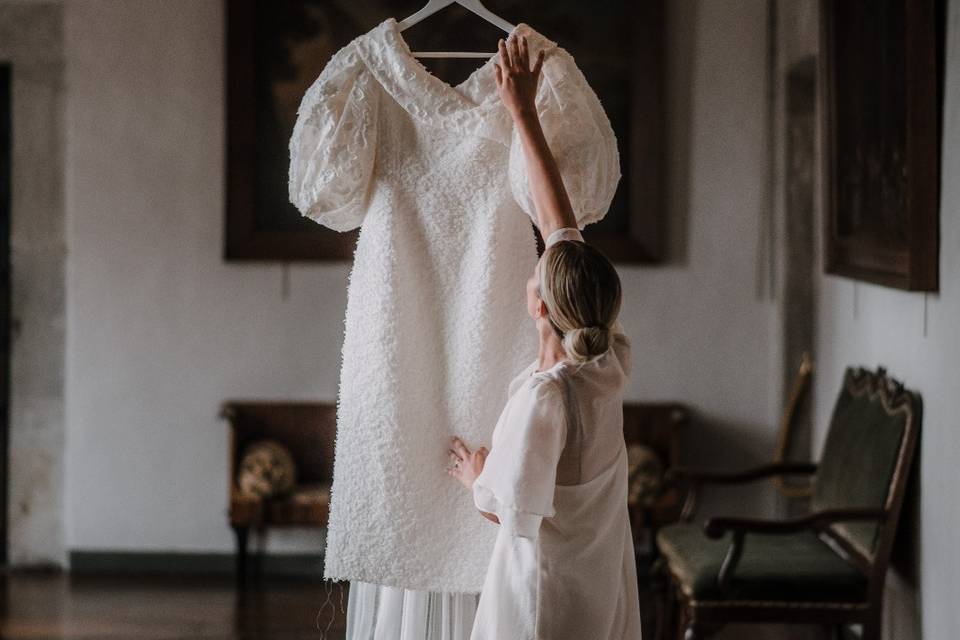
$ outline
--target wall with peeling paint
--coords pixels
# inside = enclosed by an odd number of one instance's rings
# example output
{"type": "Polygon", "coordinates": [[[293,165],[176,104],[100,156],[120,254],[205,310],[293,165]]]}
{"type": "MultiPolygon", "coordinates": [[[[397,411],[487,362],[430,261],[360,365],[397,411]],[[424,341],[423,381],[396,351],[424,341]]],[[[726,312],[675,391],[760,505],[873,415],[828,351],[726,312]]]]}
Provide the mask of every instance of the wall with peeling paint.
{"type": "Polygon", "coordinates": [[[65,563],[64,498],[66,310],[65,289],[66,232],[64,211],[63,70],[63,14],[60,4],[11,2],[0,2],[0,63],[9,64],[12,78],[11,229],[11,303],[9,436],[8,555],[11,565],[61,565],[65,563]]]}

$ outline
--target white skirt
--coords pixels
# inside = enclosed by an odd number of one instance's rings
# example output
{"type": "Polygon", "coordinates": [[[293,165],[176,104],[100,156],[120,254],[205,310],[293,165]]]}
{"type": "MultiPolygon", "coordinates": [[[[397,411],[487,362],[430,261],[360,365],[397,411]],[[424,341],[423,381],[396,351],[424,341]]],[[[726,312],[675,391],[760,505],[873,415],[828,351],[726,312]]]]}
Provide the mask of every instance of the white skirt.
{"type": "Polygon", "coordinates": [[[346,640],[469,640],[480,594],[421,591],[354,581],[350,581],[346,618],[346,640]]]}

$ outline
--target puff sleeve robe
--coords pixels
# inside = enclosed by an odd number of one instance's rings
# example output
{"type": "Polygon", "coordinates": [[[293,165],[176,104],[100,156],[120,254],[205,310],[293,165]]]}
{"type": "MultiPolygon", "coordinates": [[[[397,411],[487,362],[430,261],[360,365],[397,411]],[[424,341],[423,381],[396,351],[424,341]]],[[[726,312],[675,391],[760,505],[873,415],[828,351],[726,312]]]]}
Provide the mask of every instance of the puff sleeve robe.
{"type": "MultiPolygon", "coordinates": [[[[349,277],[338,399],[337,433],[324,576],[421,590],[479,593],[497,532],[477,513],[472,501],[445,472],[449,437],[456,433],[475,445],[488,442],[507,395],[507,382],[536,355],[537,337],[525,310],[525,283],[538,259],[530,222],[534,217],[518,136],[496,90],[492,57],[455,87],[432,75],[411,53],[392,17],[338,51],[303,97],[290,144],[289,196],[302,214],[335,231],[361,228],[349,277]]],[[[532,52],[547,50],[536,104],[549,140],[554,144],[580,227],[604,217],[620,178],[616,141],[605,113],[569,53],[522,23],[515,30],[527,36],[532,52]]]]}
{"type": "Polygon", "coordinates": [[[579,365],[563,361],[544,371],[536,371],[536,360],[512,381],[509,388],[510,397],[497,422],[484,467],[472,486],[475,507],[498,516],[497,537],[474,619],[470,640],[640,640],[641,632],[635,559],[627,505],[628,471],[622,413],[623,389],[630,372],[630,345],[617,324],[618,332],[609,351],[579,365]]]}

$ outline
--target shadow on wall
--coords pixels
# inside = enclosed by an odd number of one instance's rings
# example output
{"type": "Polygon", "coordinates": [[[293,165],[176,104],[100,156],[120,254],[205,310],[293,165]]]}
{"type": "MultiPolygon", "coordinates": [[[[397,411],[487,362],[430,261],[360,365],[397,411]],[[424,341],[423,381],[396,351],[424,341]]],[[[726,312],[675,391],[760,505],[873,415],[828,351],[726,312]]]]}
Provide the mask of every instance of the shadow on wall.
{"type": "MultiPolygon", "coordinates": [[[[681,435],[681,465],[701,468],[737,470],[768,463],[772,460],[775,446],[775,430],[773,425],[763,425],[727,422],[694,413],[688,426],[681,435]]],[[[739,485],[714,486],[707,485],[702,488],[701,503],[697,510],[697,521],[708,515],[754,516],[764,518],[771,518],[776,504],[775,486],[768,479],[739,485]]]]}
{"type": "Polygon", "coordinates": [[[697,42],[697,2],[673,2],[666,6],[667,37],[665,43],[665,74],[667,141],[663,156],[666,167],[666,184],[664,199],[665,213],[662,217],[666,247],[665,263],[672,265],[684,266],[688,261],[688,239],[690,199],[691,187],[690,183],[692,108],[694,87],[693,76],[697,42]]]}

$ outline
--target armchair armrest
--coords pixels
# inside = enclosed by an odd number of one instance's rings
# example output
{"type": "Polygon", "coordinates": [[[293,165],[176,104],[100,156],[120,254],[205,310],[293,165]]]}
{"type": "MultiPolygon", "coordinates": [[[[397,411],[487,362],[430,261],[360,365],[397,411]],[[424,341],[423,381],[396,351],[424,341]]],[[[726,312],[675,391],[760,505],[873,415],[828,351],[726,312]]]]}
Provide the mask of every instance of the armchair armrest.
{"type": "Polygon", "coordinates": [[[801,474],[808,475],[816,473],[818,466],[814,463],[773,463],[738,471],[730,471],[679,467],[668,471],[667,476],[670,480],[686,479],[692,482],[701,483],[730,484],[745,483],[772,476],[801,474]]]}
{"type": "Polygon", "coordinates": [[[704,525],[704,531],[709,538],[718,539],[729,530],[747,533],[780,534],[788,534],[809,529],[821,529],[833,523],[845,521],[872,521],[883,522],[887,515],[885,509],[861,508],[853,509],[834,509],[815,512],[800,517],[782,520],[769,520],[733,517],[718,517],[708,519],[704,525]]]}
{"type": "Polygon", "coordinates": [[[837,522],[850,521],[874,521],[883,522],[887,516],[886,509],[868,508],[852,508],[850,509],[831,509],[811,513],[801,517],[777,521],[747,518],[731,517],[709,518],[704,525],[704,532],[709,538],[719,539],[728,531],[732,531],[732,541],[718,573],[718,584],[722,592],[730,593],[730,585],[734,571],[743,551],[745,533],[780,534],[788,534],[810,529],[819,530],[837,522]]]}
{"type": "Polygon", "coordinates": [[[720,484],[725,485],[746,483],[773,476],[798,475],[811,475],[817,472],[818,466],[814,463],[797,463],[780,462],[760,466],[740,471],[732,471],[677,467],[668,471],[665,476],[665,485],[674,485],[685,479],[689,485],[681,512],[680,519],[685,522],[690,521],[695,513],[699,486],[703,484],[720,484]]]}

